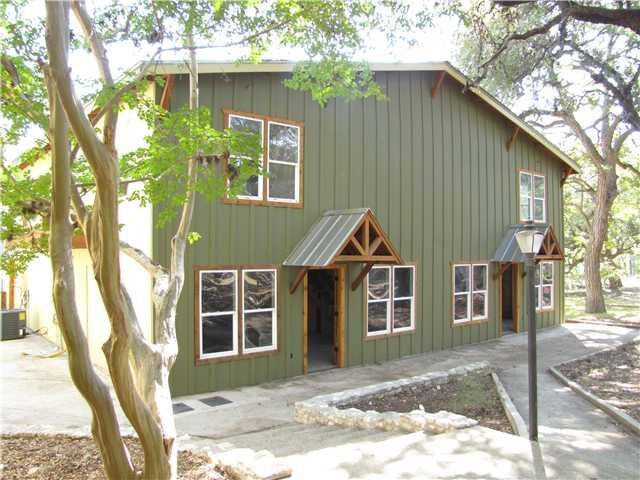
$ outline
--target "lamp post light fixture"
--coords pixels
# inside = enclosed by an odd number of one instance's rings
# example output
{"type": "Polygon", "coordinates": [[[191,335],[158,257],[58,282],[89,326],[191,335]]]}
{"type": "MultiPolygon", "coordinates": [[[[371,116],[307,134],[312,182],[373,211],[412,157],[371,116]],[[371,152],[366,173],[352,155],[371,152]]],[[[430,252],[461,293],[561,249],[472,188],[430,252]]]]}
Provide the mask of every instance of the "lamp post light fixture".
{"type": "Polygon", "coordinates": [[[539,251],[545,236],[540,232],[531,228],[526,228],[515,233],[516,240],[521,251],[525,257],[525,271],[527,279],[528,294],[527,301],[528,333],[528,366],[529,388],[529,439],[537,442],[538,436],[537,397],[537,363],[536,340],[536,305],[537,301],[535,293],[535,256],[539,251]]]}

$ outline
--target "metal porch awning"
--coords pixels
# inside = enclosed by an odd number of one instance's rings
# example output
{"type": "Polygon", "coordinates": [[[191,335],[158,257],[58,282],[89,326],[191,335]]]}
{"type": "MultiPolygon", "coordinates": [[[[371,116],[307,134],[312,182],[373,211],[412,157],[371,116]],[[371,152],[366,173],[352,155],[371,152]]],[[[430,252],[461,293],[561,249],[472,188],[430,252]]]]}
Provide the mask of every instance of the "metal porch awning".
{"type": "Polygon", "coordinates": [[[536,260],[541,260],[564,261],[564,255],[561,247],[558,241],[552,226],[544,224],[517,224],[509,227],[503,236],[500,244],[493,256],[491,262],[504,263],[525,263],[525,258],[518,245],[515,235],[518,231],[525,229],[533,229],[543,234],[544,238],[540,250],[536,255],[536,260]]]}
{"type": "Polygon", "coordinates": [[[402,264],[402,259],[391,243],[372,211],[368,207],[358,209],[334,210],[325,212],[311,227],[284,261],[283,266],[300,267],[300,272],[289,289],[293,292],[308,269],[328,266],[341,263],[364,263],[365,267],[352,286],[360,282],[375,263],[392,264],[402,264]]]}

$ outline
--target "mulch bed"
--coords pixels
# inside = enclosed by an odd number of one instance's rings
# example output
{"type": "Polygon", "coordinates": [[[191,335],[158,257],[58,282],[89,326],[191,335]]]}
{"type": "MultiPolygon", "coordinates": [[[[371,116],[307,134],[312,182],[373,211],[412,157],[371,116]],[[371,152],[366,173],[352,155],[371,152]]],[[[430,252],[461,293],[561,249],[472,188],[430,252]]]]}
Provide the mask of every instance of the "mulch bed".
{"type": "Polygon", "coordinates": [[[459,414],[477,420],[480,425],[504,432],[514,434],[512,428],[503,408],[493,380],[490,375],[467,375],[440,385],[418,385],[387,393],[366,397],[350,403],[340,405],[339,408],[356,408],[364,411],[373,410],[380,412],[409,412],[423,407],[425,411],[434,413],[443,410],[459,414]]]}
{"type": "Polygon", "coordinates": [[[562,365],[557,369],[565,376],[583,387],[599,398],[624,411],[636,420],[640,421],[640,342],[634,342],[615,349],[599,353],[584,359],[562,365]]]}
{"type": "MultiPolygon", "coordinates": [[[[103,469],[101,457],[97,447],[91,438],[83,437],[78,438],[64,435],[0,435],[0,479],[18,479],[49,480],[53,479],[88,480],[106,479],[103,469]]],[[[225,478],[216,472],[205,454],[181,450],[178,455],[178,468],[179,478],[183,480],[211,480],[225,478]]],[[[127,438],[125,440],[136,467],[142,469],[142,449],[137,439],[127,438]]]]}

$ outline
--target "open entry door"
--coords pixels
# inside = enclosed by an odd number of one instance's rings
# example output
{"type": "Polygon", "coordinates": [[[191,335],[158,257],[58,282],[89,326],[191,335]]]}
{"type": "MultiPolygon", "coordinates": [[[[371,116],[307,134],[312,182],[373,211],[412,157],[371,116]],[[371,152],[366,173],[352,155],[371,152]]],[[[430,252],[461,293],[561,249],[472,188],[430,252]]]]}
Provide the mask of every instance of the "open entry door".
{"type": "Polygon", "coordinates": [[[303,281],[303,293],[304,297],[303,308],[303,369],[304,373],[329,369],[336,367],[344,367],[344,348],[345,342],[344,313],[345,283],[346,269],[341,265],[334,268],[317,268],[308,270],[303,281]]]}

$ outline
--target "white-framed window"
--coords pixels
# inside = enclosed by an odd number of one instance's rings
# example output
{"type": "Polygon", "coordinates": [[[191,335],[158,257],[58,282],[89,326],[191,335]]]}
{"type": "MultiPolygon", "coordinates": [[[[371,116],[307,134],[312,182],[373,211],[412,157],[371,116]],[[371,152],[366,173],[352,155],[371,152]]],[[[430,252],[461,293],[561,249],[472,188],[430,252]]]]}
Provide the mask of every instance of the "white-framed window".
{"type": "Polygon", "coordinates": [[[267,196],[269,201],[278,201],[295,203],[299,202],[300,190],[300,127],[273,121],[268,121],[268,166],[269,176],[267,180],[268,191],[267,196]]]}
{"type": "MultiPolygon", "coordinates": [[[[301,203],[302,161],[302,148],[303,126],[296,122],[272,118],[267,116],[229,111],[225,111],[226,117],[226,126],[230,128],[252,132],[260,135],[261,144],[265,146],[265,150],[259,164],[262,170],[269,172],[265,179],[262,175],[252,176],[247,180],[242,193],[236,197],[242,200],[253,200],[261,202],[297,205],[301,203]]],[[[247,159],[240,156],[236,156],[229,159],[230,172],[233,174],[235,164],[247,159]]]]}
{"type": "Polygon", "coordinates": [[[276,320],[277,296],[277,271],[273,269],[245,269],[243,273],[243,309],[242,313],[243,339],[243,351],[248,353],[275,350],[277,346],[277,324],[276,320]]]}
{"type": "Polygon", "coordinates": [[[521,221],[531,221],[541,223],[546,222],[545,179],[544,175],[537,174],[525,171],[520,171],[519,180],[519,215],[521,221]]]}
{"type": "Polygon", "coordinates": [[[237,330],[237,274],[235,270],[203,270],[199,271],[200,279],[200,353],[200,358],[213,358],[236,355],[238,351],[237,330]]]}
{"type": "Polygon", "coordinates": [[[483,320],[488,319],[488,264],[484,263],[472,263],[468,264],[453,264],[453,320],[454,324],[483,320]]]}
{"type": "Polygon", "coordinates": [[[414,330],[415,326],[415,265],[402,265],[400,266],[374,266],[367,275],[366,290],[367,294],[366,331],[367,337],[414,330]]]}
{"type": "Polygon", "coordinates": [[[199,288],[198,323],[199,321],[199,345],[198,360],[204,360],[277,350],[277,270],[273,268],[257,268],[247,268],[203,269],[198,272],[199,288]]]}
{"type": "Polygon", "coordinates": [[[535,281],[536,287],[536,306],[537,310],[552,310],[554,306],[554,266],[553,262],[547,261],[540,261],[536,268],[536,277],[535,281]]]}

